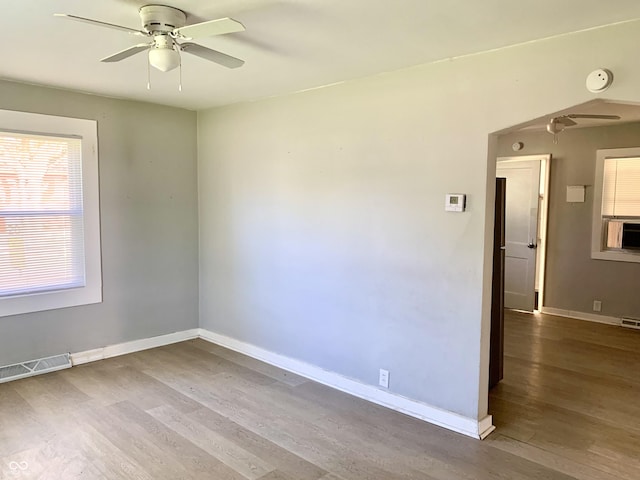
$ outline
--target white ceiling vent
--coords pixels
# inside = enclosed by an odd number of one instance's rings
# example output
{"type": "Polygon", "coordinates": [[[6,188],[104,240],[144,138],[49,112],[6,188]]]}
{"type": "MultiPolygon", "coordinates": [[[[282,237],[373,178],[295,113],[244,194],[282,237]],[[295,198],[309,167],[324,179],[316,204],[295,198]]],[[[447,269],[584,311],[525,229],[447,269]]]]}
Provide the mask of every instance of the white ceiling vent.
{"type": "Polygon", "coordinates": [[[0,367],[0,383],[6,382],[32,376],[64,369],[72,367],[69,354],[67,353],[41,359],[33,360],[21,363],[0,367]]]}

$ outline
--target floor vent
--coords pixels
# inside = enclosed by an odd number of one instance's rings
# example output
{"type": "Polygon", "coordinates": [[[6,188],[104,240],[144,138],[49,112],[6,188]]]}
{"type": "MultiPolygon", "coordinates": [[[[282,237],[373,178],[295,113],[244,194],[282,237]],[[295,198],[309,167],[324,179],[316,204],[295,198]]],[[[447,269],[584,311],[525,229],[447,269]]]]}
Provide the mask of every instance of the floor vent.
{"type": "Polygon", "coordinates": [[[32,376],[64,369],[71,367],[70,354],[63,354],[36,360],[0,367],[0,383],[6,382],[32,376]]]}
{"type": "Polygon", "coordinates": [[[629,328],[640,329],[640,319],[636,319],[627,317],[622,317],[621,322],[621,326],[629,328]]]}

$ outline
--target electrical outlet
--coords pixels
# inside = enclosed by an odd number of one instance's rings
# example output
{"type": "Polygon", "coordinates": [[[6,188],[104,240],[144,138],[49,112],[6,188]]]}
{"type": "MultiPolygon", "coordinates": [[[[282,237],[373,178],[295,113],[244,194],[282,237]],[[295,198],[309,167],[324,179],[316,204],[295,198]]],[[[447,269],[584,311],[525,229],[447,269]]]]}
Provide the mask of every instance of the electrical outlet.
{"type": "Polygon", "coordinates": [[[593,311],[597,312],[601,312],[602,306],[602,302],[598,300],[594,300],[593,303],[593,311]]]}
{"type": "Polygon", "coordinates": [[[384,369],[380,369],[379,372],[379,385],[385,388],[389,388],[389,371],[384,369]]]}

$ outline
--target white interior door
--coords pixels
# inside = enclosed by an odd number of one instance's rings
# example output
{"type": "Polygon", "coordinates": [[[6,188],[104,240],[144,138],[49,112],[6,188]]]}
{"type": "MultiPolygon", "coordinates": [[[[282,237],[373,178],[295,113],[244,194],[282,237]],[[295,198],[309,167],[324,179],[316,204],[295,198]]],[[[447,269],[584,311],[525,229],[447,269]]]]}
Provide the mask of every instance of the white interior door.
{"type": "Polygon", "coordinates": [[[506,249],[505,258],[505,308],[533,311],[535,306],[536,251],[538,234],[538,212],[540,184],[540,172],[541,160],[529,160],[525,161],[511,161],[497,162],[497,177],[506,177],[506,199],[505,238],[506,249]]]}

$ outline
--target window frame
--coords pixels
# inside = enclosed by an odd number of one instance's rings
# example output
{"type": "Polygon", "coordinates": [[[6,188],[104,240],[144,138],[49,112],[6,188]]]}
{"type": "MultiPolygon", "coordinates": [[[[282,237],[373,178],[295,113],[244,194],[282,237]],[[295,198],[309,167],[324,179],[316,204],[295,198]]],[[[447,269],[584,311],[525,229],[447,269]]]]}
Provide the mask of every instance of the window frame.
{"type": "MultiPolygon", "coordinates": [[[[627,262],[640,263],[640,252],[631,250],[606,249],[605,244],[605,218],[602,214],[604,171],[605,159],[628,158],[635,158],[640,157],[640,147],[632,147],[630,148],[602,149],[596,151],[596,162],[592,226],[591,259],[627,262]]],[[[640,221],[640,217],[618,217],[621,219],[628,219],[634,223],[640,221]]],[[[606,216],[608,220],[611,216],[606,216]]]]}
{"type": "Polygon", "coordinates": [[[83,210],[85,270],[85,286],[66,289],[15,295],[0,298],[0,317],[98,303],[102,302],[102,287],[99,192],[98,150],[97,137],[97,121],[9,110],[0,110],[0,131],[12,131],[44,135],[76,137],[81,139],[82,190],[83,210]]]}

